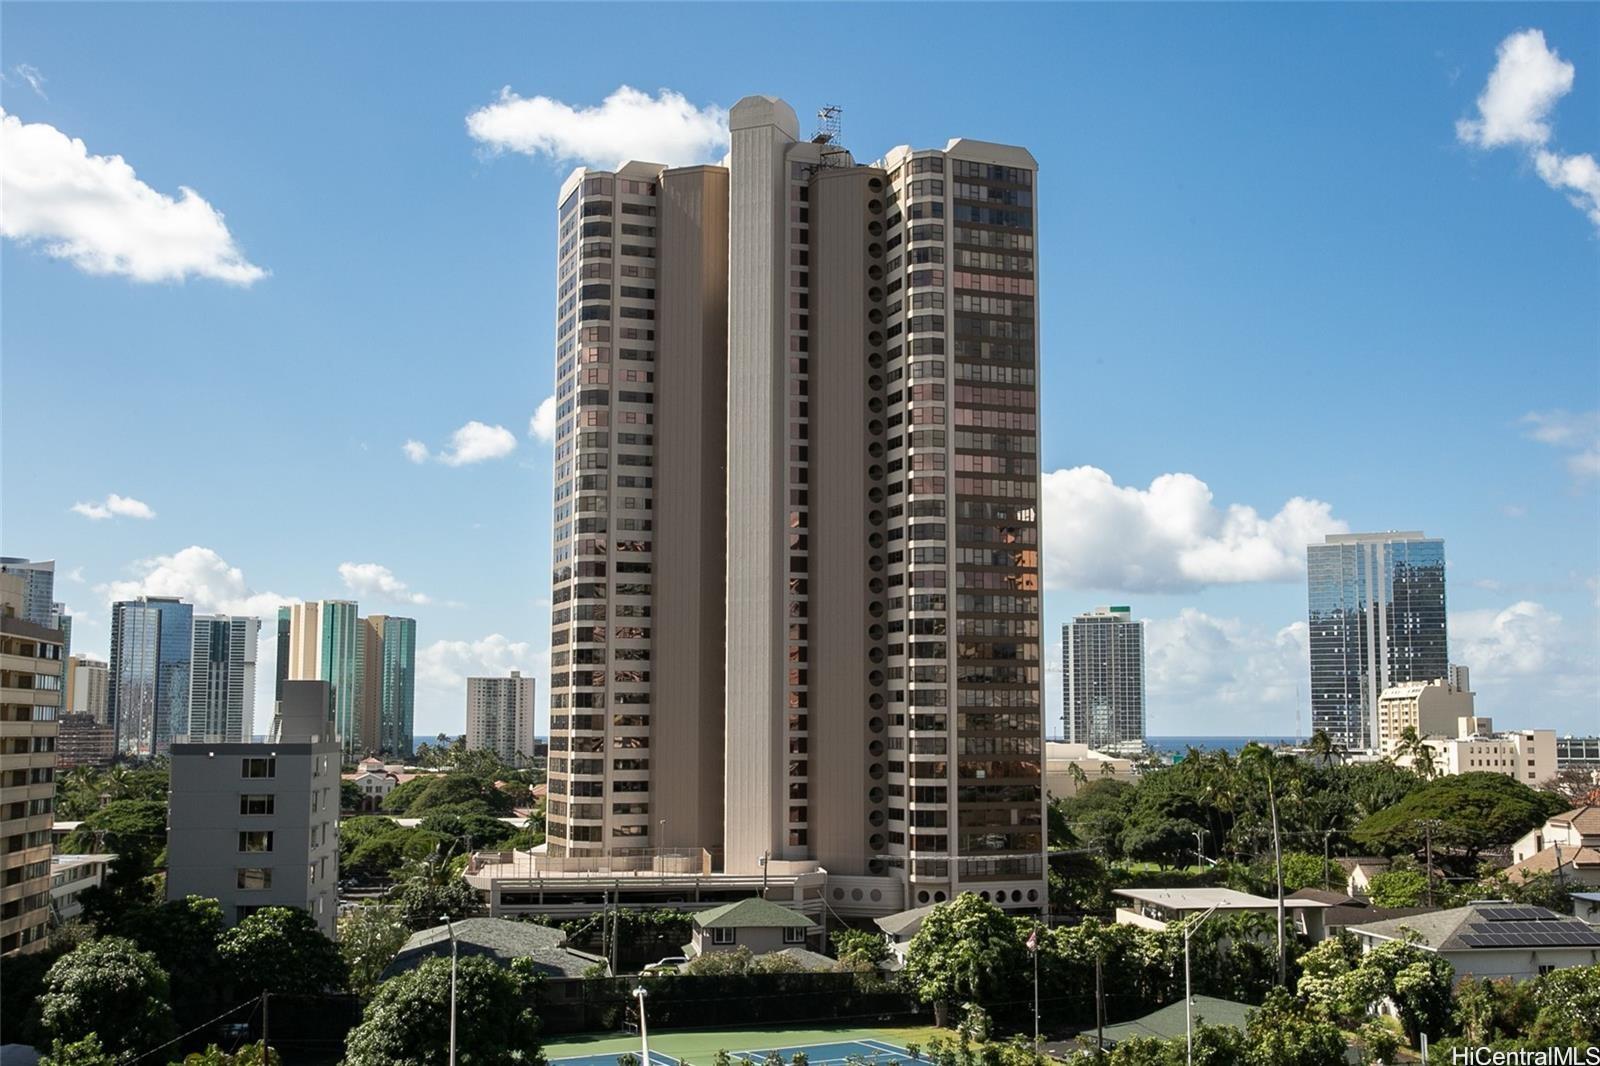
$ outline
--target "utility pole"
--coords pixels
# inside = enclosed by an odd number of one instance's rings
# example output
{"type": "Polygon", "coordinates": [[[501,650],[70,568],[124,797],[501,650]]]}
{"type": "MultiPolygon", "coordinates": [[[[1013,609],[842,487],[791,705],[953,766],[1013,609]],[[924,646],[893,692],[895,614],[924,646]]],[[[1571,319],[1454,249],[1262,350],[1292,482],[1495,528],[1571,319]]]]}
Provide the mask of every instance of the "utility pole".
{"type": "Polygon", "coordinates": [[[1330,838],[1334,830],[1324,830],[1324,870],[1325,890],[1331,890],[1331,875],[1330,838]]]}
{"type": "Polygon", "coordinates": [[[268,1004],[269,994],[265,989],[262,993],[262,1012],[263,1016],[262,1027],[262,1066],[270,1066],[270,1046],[268,1042],[268,1004]]]}
{"type": "Polygon", "coordinates": [[[762,894],[763,899],[767,898],[768,884],[768,868],[770,860],[770,850],[764,850],[760,863],[763,877],[762,894]]]}
{"type": "Polygon", "coordinates": [[[1431,836],[1435,823],[1431,818],[1422,822],[1425,836],[1427,904],[1431,909],[1434,905],[1433,869],[1431,836]]]}
{"type": "Polygon", "coordinates": [[[445,920],[451,943],[451,954],[448,1053],[449,1066],[456,1066],[457,984],[457,942],[451,920],[446,915],[445,920]]]}
{"type": "Polygon", "coordinates": [[[1104,1048],[1103,1036],[1104,1020],[1104,997],[1102,975],[1102,956],[1103,952],[1097,943],[1097,951],[1095,959],[1096,999],[1096,1020],[1097,1050],[1103,1052],[1104,1048]]]}

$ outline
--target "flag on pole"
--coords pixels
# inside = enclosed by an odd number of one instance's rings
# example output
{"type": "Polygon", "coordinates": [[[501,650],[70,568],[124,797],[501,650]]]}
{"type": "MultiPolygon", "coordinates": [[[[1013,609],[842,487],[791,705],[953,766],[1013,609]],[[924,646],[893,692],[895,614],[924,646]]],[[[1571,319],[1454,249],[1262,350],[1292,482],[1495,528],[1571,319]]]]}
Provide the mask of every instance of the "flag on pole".
{"type": "Polygon", "coordinates": [[[1026,947],[1029,952],[1037,952],[1038,946],[1037,927],[1030,932],[1030,935],[1026,943],[1026,947]]]}

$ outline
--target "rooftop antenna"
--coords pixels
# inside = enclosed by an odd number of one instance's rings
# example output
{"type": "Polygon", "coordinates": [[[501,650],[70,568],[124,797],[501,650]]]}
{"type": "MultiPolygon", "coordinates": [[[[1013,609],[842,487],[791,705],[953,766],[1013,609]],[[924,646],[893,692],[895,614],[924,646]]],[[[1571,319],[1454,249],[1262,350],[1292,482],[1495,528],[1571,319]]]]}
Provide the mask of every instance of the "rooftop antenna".
{"type": "Polygon", "coordinates": [[[817,127],[811,141],[818,144],[838,144],[842,135],[842,121],[841,117],[843,109],[842,105],[825,105],[817,111],[817,127]]]}

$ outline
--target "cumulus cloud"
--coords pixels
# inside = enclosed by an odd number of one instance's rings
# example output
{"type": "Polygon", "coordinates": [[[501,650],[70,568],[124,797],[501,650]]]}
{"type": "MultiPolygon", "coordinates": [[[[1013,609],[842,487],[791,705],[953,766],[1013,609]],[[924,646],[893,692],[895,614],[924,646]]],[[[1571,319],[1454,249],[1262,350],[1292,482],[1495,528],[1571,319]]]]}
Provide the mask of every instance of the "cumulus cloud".
{"type": "Polygon", "coordinates": [[[1298,580],[1304,572],[1305,548],[1328,533],[1348,531],[1346,523],[1333,517],[1330,504],[1300,497],[1290,498],[1276,513],[1266,517],[1244,503],[1218,507],[1207,484],[1189,473],[1161,474],[1146,488],[1117,485],[1106,471],[1085,466],[1048,472],[1043,476],[1043,514],[1046,587],[1144,592],[1185,592],[1211,585],[1298,580]]]}
{"type": "Polygon", "coordinates": [[[1551,187],[1561,192],[1600,228],[1600,166],[1591,154],[1567,155],[1548,147],[1554,133],[1550,116],[1558,102],[1572,90],[1576,68],[1550,48],[1541,29],[1526,29],[1509,35],[1498,46],[1496,64],[1477,100],[1478,117],[1458,120],[1455,133],[1462,143],[1483,149],[1507,147],[1524,149],[1540,177],[1551,187]]]}
{"type": "Polygon", "coordinates": [[[118,517],[125,517],[145,520],[154,519],[157,515],[149,505],[137,499],[111,493],[101,502],[77,502],[71,507],[72,511],[92,520],[97,521],[118,517]]]}
{"type": "MultiPolygon", "coordinates": [[[[1185,608],[1175,617],[1146,620],[1147,731],[1156,735],[1197,733],[1196,721],[1213,723],[1215,733],[1286,735],[1293,733],[1297,693],[1308,675],[1308,626],[1302,621],[1274,629],[1231,618],[1213,616],[1195,608],[1185,608]]],[[[1302,714],[1301,729],[1309,729],[1306,714],[1302,714]]]]}
{"type": "Polygon", "coordinates": [[[681,94],[664,88],[656,96],[624,85],[616,89],[599,106],[575,106],[544,96],[523,98],[505,86],[495,102],[470,114],[465,121],[471,137],[497,151],[509,150],[533,156],[542,155],[557,163],[571,161],[606,169],[628,159],[648,160],[669,165],[686,165],[719,159],[729,141],[727,110],[711,104],[698,109],[681,94]]]}
{"type": "Polygon", "coordinates": [[[417,711],[418,732],[442,731],[454,735],[464,731],[466,677],[474,676],[506,676],[513,670],[539,678],[536,697],[542,704],[546,698],[544,679],[548,677],[549,648],[536,649],[530,642],[512,640],[498,632],[472,640],[439,640],[417,650],[417,711]]]}
{"type": "Polygon", "coordinates": [[[414,439],[408,440],[402,445],[403,452],[411,462],[420,464],[432,458],[449,466],[461,466],[504,457],[514,451],[517,443],[515,435],[505,427],[472,420],[453,432],[449,446],[436,454],[431,453],[426,445],[414,439]]]}
{"type": "Polygon", "coordinates": [[[1528,437],[1568,453],[1566,463],[1568,470],[1576,480],[1582,480],[1600,477],[1600,411],[1574,412],[1558,409],[1545,412],[1531,412],[1520,420],[1528,437]]]}
{"type": "Polygon", "coordinates": [[[181,186],[176,199],[146,185],[121,156],[90,155],[84,143],[45,123],[25,123],[0,108],[0,234],[23,243],[36,243],[50,256],[66,260],[87,274],[124,276],[140,282],[182,281],[193,275],[248,287],[267,273],[246,259],[226,225],[222,214],[191,188],[181,186]]]}
{"type": "Polygon", "coordinates": [[[344,562],[339,565],[338,571],[346,586],[360,598],[377,597],[408,604],[423,605],[431,602],[430,597],[419,592],[411,591],[406,583],[395,576],[390,569],[380,564],[344,562]]]}
{"type": "Polygon", "coordinates": [[[529,423],[529,435],[544,443],[551,443],[554,439],[557,427],[557,401],[553,394],[541,402],[529,423]]]}
{"type": "Polygon", "coordinates": [[[193,604],[198,612],[275,617],[278,606],[298,602],[298,598],[286,597],[274,592],[258,592],[250,587],[241,569],[231,565],[212,549],[194,545],[170,555],[157,556],[134,564],[138,577],[95,586],[108,603],[145,596],[177,597],[193,604]]]}

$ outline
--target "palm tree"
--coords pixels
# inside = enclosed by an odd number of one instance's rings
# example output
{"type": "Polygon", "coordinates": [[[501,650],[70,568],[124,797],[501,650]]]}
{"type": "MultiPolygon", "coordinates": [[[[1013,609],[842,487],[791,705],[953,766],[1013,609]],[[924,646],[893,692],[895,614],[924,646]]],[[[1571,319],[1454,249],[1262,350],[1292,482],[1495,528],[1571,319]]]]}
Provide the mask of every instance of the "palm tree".
{"type": "Polygon", "coordinates": [[[1308,749],[1318,764],[1325,767],[1331,762],[1334,752],[1335,745],[1330,735],[1324,729],[1316,729],[1308,744],[1308,749]]]}
{"type": "Polygon", "coordinates": [[[1075,760],[1069,764],[1068,775],[1074,786],[1073,791],[1075,794],[1085,786],[1087,782],[1087,777],[1080,763],[1075,760]]]}

